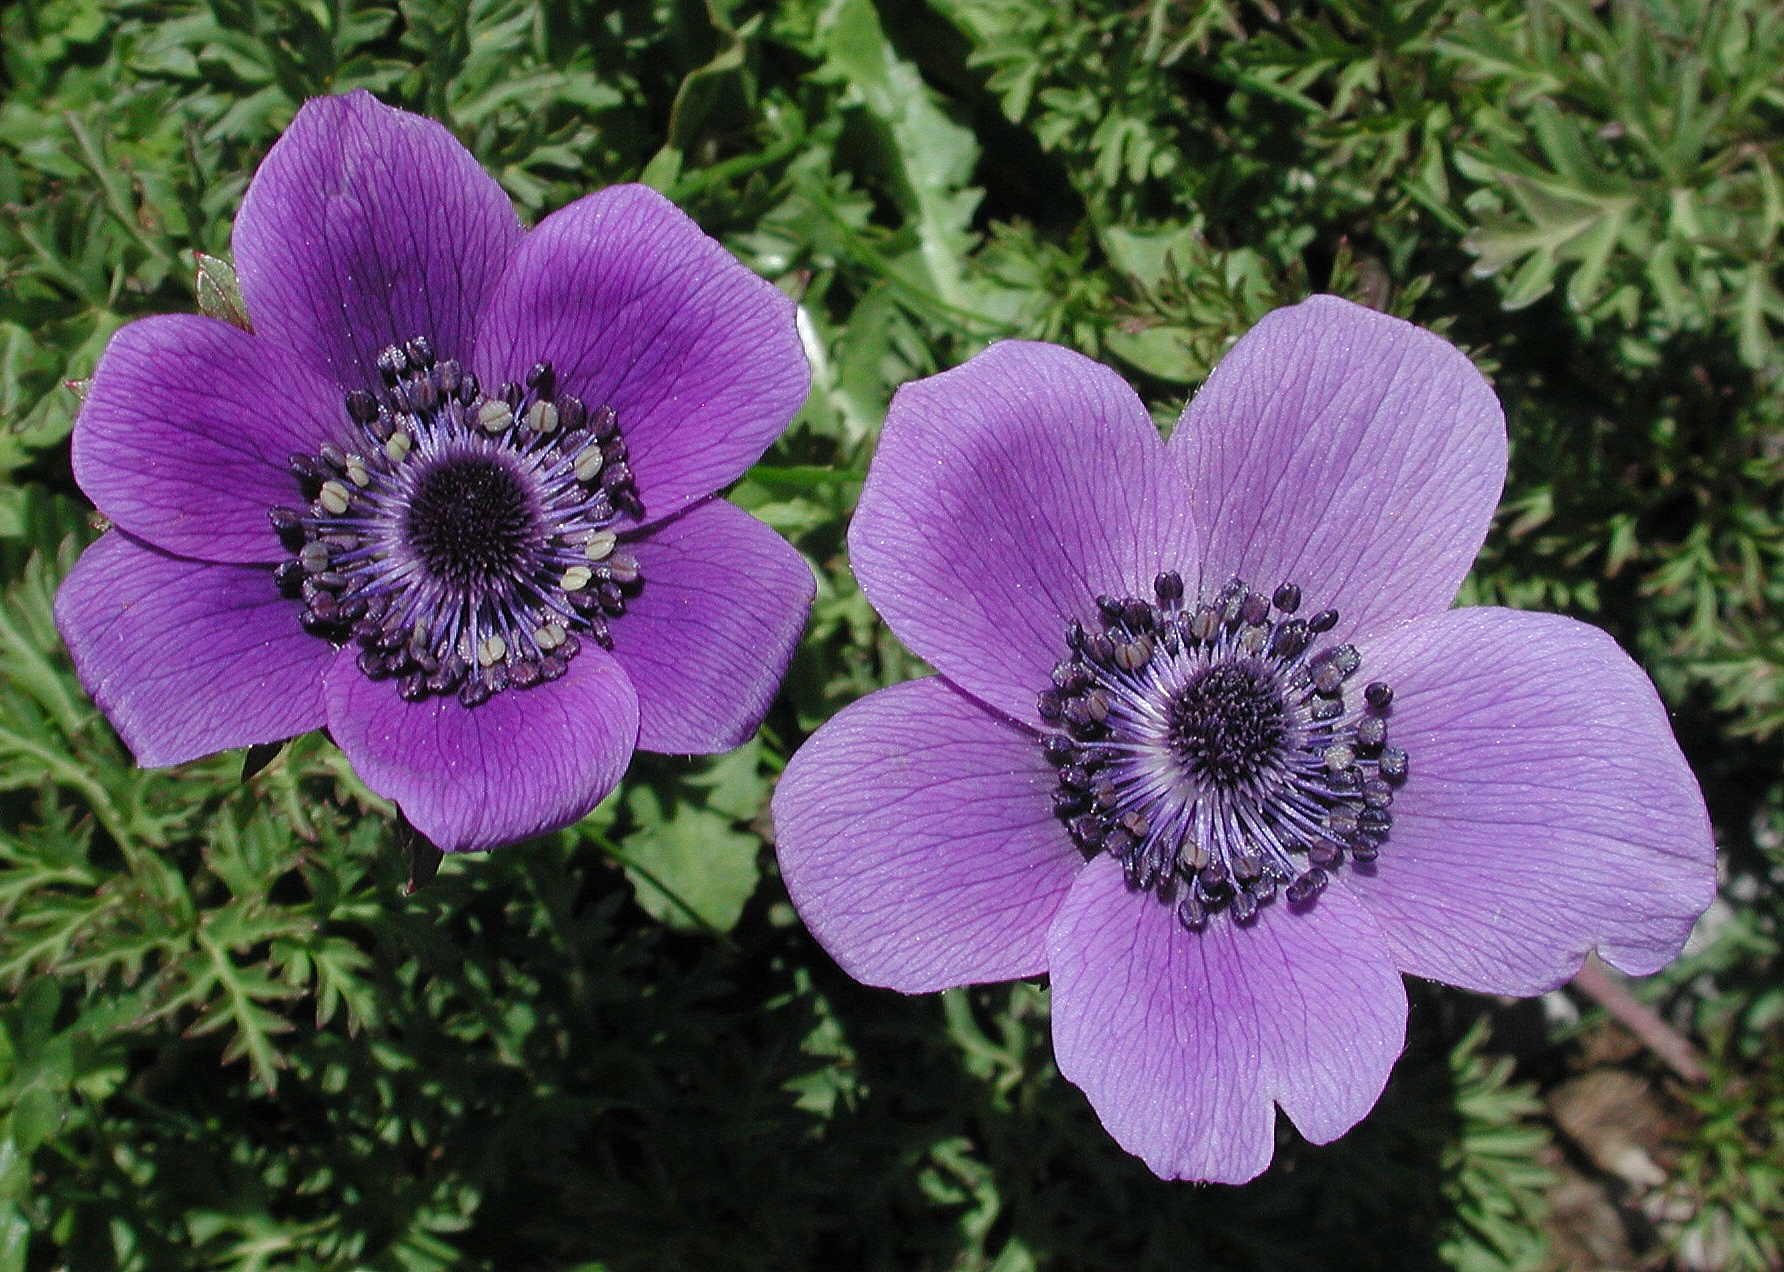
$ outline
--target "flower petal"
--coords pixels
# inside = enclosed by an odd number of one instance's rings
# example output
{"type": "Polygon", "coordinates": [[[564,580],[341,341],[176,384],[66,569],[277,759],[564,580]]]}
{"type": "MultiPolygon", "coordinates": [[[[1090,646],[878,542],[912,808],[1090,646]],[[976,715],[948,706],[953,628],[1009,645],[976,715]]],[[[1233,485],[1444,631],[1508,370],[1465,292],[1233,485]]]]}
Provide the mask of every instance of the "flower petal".
{"type": "Polygon", "coordinates": [[[1038,974],[1045,969],[1044,930],[1083,862],[1050,810],[1050,794],[1057,780],[1033,735],[989,711],[938,677],[881,690],[851,705],[825,724],[791,759],[775,793],[772,809],[781,870],[801,918],[844,970],[860,981],[912,993],[1038,974]]]}
{"type": "Polygon", "coordinates": [[[1326,295],[1267,315],[1226,356],[1188,406],[1168,447],[1190,484],[1204,537],[1205,577],[1217,581],[1238,576],[1267,592],[1284,580],[1299,584],[1311,609],[1337,608],[1342,616],[1335,640],[1373,631],[1449,606],[1481,545],[1501,491],[1506,469],[1506,434],[1500,405],[1481,373],[1449,342],[1413,325],[1326,295]]]}
{"type": "Polygon", "coordinates": [[[600,190],[550,215],[528,236],[479,321],[476,369],[488,384],[520,380],[541,359],[553,363],[559,390],[616,410],[647,521],[662,519],[735,480],[786,427],[808,393],[810,374],[795,327],[793,302],[769,282],[754,275],[669,201],[645,186],[630,185],[600,190]]]}
{"type": "Polygon", "coordinates": [[[371,681],[357,668],[357,646],[341,649],[326,679],[326,699],[330,732],[368,788],[397,804],[413,826],[444,851],[488,849],[559,829],[583,817],[620,782],[629,763],[638,729],[637,698],[621,667],[605,652],[586,643],[560,679],[521,690],[509,689],[468,710],[451,696],[405,702],[394,680],[371,681]]]}
{"type": "Polygon", "coordinates": [[[1647,677],[1602,631],[1560,616],[1479,607],[1429,616],[1362,645],[1365,672],[1388,679],[1395,689],[1388,739],[1410,755],[1410,777],[1393,802],[1393,828],[1370,877],[1356,880],[1354,891],[1385,931],[1403,970],[1479,991],[1531,995],[1568,981],[1592,948],[1627,973],[1653,972],[1674,958],[1714,892],[1714,850],[1702,795],[1671,734],[1664,709],[1647,677]]]}
{"type": "Polygon", "coordinates": [[[330,732],[368,788],[397,804],[413,826],[444,851],[488,849],[568,826],[588,813],[625,775],[637,734],[637,699],[622,669],[605,652],[586,643],[560,679],[522,690],[510,689],[469,710],[451,696],[405,702],[394,680],[371,681],[357,668],[357,646],[341,649],[327,677],[326,698],[330,732]]]}
{"type": "Polygon", "coordinates": [[[816,586],[805,560],[780,536],[748,514],[721,500],[711,500],[657,525],[626,545],[638,557],[645,581],[642,591],[612,625],[613,652],[638,693],[640,749],[672,753],[717,753],[738,746],[756,730],[774,697],[805,623],[816,586]]]}
{"type": "Polygon", "coordinates": [[[313,454],[324,440],[340,440],[347,425],[338,389],[285,352],[228,324],[191,314],[145,318],[119,329],[101,357],[71,440],[75,473],[84,492],[117,525],[168,552],[223,563],[271,563],[287,557],[267,516],[273,505],[301,506],[304,499],[286,464],[294,452],[313,454]]]}
{"type": "Polygon", "coordinates": [[[1085,1091],[1110,1135],[1162,1177],[1240,1183],[1261,1174],[1273,1156],[1274,1100],[1309,1140],[1322,1144],[1344,1133],[1372,1108],[1403,1045],[1406,1010],[1404,987],[1376,926],[1343,886],[1331,886],[1307,912],[1291,912],[1279,901],[1245,929],[1218,918],[1199,934],[1188,933],[1153,895],[1129,890],[1117,861],[1102,855],[1083,870],[1048,934],[1055,1051],[1062,1074],[1085,1091]]]}
{"type": "Polygon", "coordinates": [[[171,556],[113,530],[86,549],[56,594],[55,619],[84,686],[143,767],[166,767],[228,748],[279,741],[315,729],[323,723],[322,678],[334,654],[331,646],[299,628],[299,604],[279,594],[268,569],[198,562],[171,556]]]}
{"type": "Polygon", "coordinates": [[[389,345],[425,335],[440,358],[470,358],[476,314],[524,233],[508,196],[456,139],[436,121],[385,106],[364,90],[307,101],[258,169],[237,215],[231,243],[246,305],[257,334],[291,349],[346,388],[377,388],[376,354],[389,345]]]}
{"type": "Polygon", "coordinates": [[[902,387],[896,394],[848,537],[853,566],[868,598],[903,642],[963,689],[1016,718],[1038,724],[1034,703],[1056,663],[1068,654],[1064,630],[1070,619],[1093,620],[1097,594],[1152,596],[1153,581],[1162,570],[1176,569],[1194,594],[1199,558],[1187,495],[1140,400],[1119,376],[1082,355],[1046,344],[1005,341],[957,368],[902,387]]]}

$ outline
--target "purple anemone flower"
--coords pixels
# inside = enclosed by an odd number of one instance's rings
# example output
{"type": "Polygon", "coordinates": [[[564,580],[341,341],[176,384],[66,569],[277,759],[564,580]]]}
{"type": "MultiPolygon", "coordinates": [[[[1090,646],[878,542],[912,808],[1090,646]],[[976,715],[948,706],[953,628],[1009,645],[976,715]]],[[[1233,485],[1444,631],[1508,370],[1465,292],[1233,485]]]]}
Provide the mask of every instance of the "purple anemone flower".
{"type": "Polygon", "coordinates": [[[621,779],[633,750],[712,753],[739,745],[760,723],[804,623],[814,583],[800,556],[770,529],[712,493],[736,479],[787,426],[810,382],[788,297],[746,269],[669,202],[643,186],[610,187],[561,209],[527,233],[502,189],[439,123],[384,106],[365,92],[308,101],[257,171],[234,225],[232,244],[251,330],[193,315],[151,317],[122,327],[102,355],[72,437],[76,479],[114,527],[84,553],[58,594],[55,617],[85,685],[145,767],[327,728],[363,780],[444,850],[486,848],[563,826],[586,814],[621,779]]]}
{"type": "Polygon", "coordinates": [[[772,804],[783,876],[802,917],[843,968],[862,981],[909,992],[1048,974],[1056,1058],[1118,1142],[1162,1176],[1241,1183],[1269,1165],[1278,1105],[1308,1140],[1325,1143],[1351,1128],[1377,1100],[1405,1037],[1404,971],[1487,993],[1535,995],[1568,981],[1591,949],[1629,973],[1653,972],[1674,957],[1713,894],[1713,847],[1703,800],[1649,679],[1603,632],[1561,616],[1450,606],[1485,535],[1506,475],[1506,430],[1495,395],[1463,354],[1433,334],[1329,296],[1267,316],[1218,366],[1165,444],[1133,390],[1101,365],[1053,345],[1003,342],[954,370],[903,387],[894,399],[848,540],[860,584],[895,633],[940,674],[870,694],[829,721],[790,762],[772,804]]]}

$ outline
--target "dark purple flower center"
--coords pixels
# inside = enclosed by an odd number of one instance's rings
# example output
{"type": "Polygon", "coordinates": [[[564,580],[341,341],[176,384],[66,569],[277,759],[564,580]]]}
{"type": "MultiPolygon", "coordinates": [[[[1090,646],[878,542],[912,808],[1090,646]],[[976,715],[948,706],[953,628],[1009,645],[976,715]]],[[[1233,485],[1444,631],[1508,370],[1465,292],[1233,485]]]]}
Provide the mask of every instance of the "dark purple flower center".
{"type": "Polygon", "coordinates": [[[1169,703],[1166,738],[1172,752],[1190,770],[1216,785],[1233,789],[1256,780],[1280,752],[1286,733],[1287,706],[1273,670],[1259,659],[1213,665],[1195,673],[1169,703]]]}
{"type": "Polygon", "coordinates": [[[466,455],[426,470],[416,483],[402,523],[405,540],[427,570],[464,588],[487,586],[524,568],[533,543],[540,537],[537,514],[523,478],[500,461],[482,455],[466,455]]]}
{"type": "Polygon", "coordinates": [[[1310,905],[1344,861],[1367,870],[1389,838],[1393,792],[1408,776],[1407,753],[1386,743],[1392,688],[1372,681],[1353,702],[1345,694],[1362,661],[1355,646],[1320,642],[1338,621],[1333,609],[1299,619],[1300,588],[1286,583],[1268,597],[1235,580],[1210,599],[1185,606],[1181,577],[1170,571],[1155,579],[1155,599],[1098,597],[1095,629],[1075,621],[1066,630],[1070,658],[1055,667],[1052,686],[1039,695],[1038,713],[1057,730],[1044,737],[1045,753],[1060,773],[1053,808],[1084,853],[1109,853],[1122,862],[1130,885],[1172,905],[1185,928],[1198,931],[1218,912],[1246,925],[1282,891],[1292,909],[1310,905]]]}
{"type": "Polygon", "coordinates": [[[269,516],[293,556],[274,571],[281,588],[304,602],[304,629],[339,645],[358,642],[360,670],[373,679],[395,678],[408,701],[449,693],[471,707],[508,688],[523,688],[560,677],[586,636],[611,649],[611,625],[643,585],[639,565],[612,528],[622,515],[643,516],[615,411],[555,392],[555,373],[548,362],[489,397],[454,360],[437,361],[425,340],[415,339],[380,354],[381,391],[349,393],[345,407],[357,436],[350,450],[326,444],[314,455],[293,455],[290,467],[308,507],[273,507],[269,516]]]}

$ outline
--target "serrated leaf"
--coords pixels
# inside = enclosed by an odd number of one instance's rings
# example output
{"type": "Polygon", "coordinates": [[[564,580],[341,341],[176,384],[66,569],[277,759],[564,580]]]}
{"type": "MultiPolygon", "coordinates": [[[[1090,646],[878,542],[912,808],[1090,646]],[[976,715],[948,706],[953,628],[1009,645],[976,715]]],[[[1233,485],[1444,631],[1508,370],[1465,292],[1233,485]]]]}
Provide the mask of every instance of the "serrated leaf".
{"type": "Polygon", "coordinates": [[[1530,306],[1551,290],[1559,263],[1552,251],[1544,249],[1533,252],[1518,269],[1505,287],[1501,303],[1510,312],[1530,306]]]}

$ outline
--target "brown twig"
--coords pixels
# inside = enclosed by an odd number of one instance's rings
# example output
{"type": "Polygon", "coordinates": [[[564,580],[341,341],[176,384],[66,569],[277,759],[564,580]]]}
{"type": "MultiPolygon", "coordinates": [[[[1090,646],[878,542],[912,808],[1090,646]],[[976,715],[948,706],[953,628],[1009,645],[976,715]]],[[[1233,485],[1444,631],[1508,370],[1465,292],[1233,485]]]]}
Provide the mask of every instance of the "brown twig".
{"type": "Polygon", "coordinates": [[[1646,1005],[1633,996],[1623,984],[1613,978],[1596,956],[1591,956],[1573,980],[1572,985],[1604,1009],[1681,1078],[1691,1084],[1701,1084],[1708,1077],[1692,1044],[1646,1005]]]}

